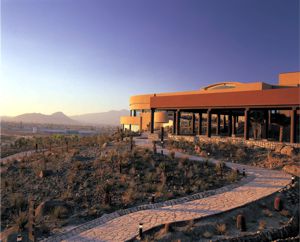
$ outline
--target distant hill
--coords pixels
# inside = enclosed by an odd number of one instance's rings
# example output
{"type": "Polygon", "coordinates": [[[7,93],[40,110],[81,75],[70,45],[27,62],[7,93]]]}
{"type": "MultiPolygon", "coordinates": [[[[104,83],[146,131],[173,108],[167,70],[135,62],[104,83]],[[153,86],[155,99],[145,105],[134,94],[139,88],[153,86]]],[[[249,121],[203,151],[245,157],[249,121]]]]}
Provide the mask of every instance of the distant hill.
{"type": "Polygon", "coordinates": [[[123,110],[116,111],[114,110],[106,112],[94,113],[85,114],[79,115],[71,116],[72,119],[82,123],[91,124],[100,124],[119,125],[120,123],[120,117],[123,116],[128,116],[129,114],[129,110],[127,110],[123,109],[123,110]]]}
{"type": "Polygon", "coordinates": [[[0,118],[4,121],[17,122],[31,123],[50,124],[54,124],[77,125],[83,124],[98,125],[119,125],[120,117],[125,115],[129,115],[129,110],[123,110],[116,111],[111,111],[98,113],[94,113],[78,115],[73,116],[69,117],[61,112],[57,112],[50,115],[47,115],[39,113],[27,113],[13,117],[3,116],[0,118]]]}
{"type": "Polygon", "coordinates": [[[54,124],[68,124],[68,125],[72,124],[74,125],[79,124],[78,122],[70,118],[63,113],[61,112],[57,112],[50,115],[47,115],[39,113],[28,113],[20,115],[13,117],[2,117],[2,120],[6,121],[21,122],[27,123],[54,124]]]}

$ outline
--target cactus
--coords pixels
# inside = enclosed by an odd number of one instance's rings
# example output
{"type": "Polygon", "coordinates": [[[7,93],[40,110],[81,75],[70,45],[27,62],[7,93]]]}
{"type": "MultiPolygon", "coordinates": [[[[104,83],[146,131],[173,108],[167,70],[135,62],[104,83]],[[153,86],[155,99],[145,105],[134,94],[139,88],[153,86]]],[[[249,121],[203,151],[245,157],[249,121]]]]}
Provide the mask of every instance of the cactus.
{"type": "Polygon", "coordinates": [[[155,141],[153,141],[153,153],[156,154],[157,153],[157,149],[155,141]]]}
{"type": "Polygon", "coordinates": [[[161,142],[165,141],[164,140],[164,127],[161,127],[161,142]]]}
{"type": "Polygon", "coordinates": [[[246,231],[246,224],[245,217],[241,214],[240,213],[237,217],[236,222],[237,229],[238,229],[242,232],[246,231]]]}
{"type": "Polygon", "coordinates": [[[106,185],[104,189],[105,190],[105,194],[104,203],[107,205],[111,205],[111,199],[110,190],[111,190],[109,185],[106,185]]]}
{"type": "Polygon", "coordinates": [[[133,149],[133,136],[130,136],[130,151],[134,150],[133,149]]]}
{"type": "Polygon", "coordinates": [[[275,196],[274,203],[274,207],[275,211],[281,211],[282,209],[282,203],[281,198],[277,196],[276,198],[275,196]]]}

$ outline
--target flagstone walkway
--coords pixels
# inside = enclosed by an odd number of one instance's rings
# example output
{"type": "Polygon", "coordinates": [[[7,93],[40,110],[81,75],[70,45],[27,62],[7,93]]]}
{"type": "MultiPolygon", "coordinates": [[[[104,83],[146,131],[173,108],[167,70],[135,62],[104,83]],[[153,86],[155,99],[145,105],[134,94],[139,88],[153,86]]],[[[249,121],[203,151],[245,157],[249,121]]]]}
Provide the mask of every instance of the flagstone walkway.
{"type": "MultiPolygon", "coordinates": [[[[77,233],[75,229],[72,233],[67,233],[63,236],[49,238],[45,241],[103,241],[125,241],[134,238],[138,233],[138,227],[139,223],[143,223],[143,227],[144,231],[162,224],[199,218],[219,213],[242,206],[267,196],[281,189],[290,183],[291,176],[283,172],[242,165],[234,163],[226,163],[227,166],[241,170],[244,168],[248,176],[253,176],[253,179],[229,191],[203,198],[168,206],[138,211],[113,217],[107,218],[107,222],[103,222],[98,225],[96,221],[93,228],[88,229],[77,233]]],[[[147,139],[140,139],[135,139],[137,145],[147,147],[151,147],[151,142],[147,139]]],[[[188,155],[190,159],[202,161],[200,157],[188,155]]],[[[176,152],[176,157],[187,156],[187,155],[176,152]]],[[[163,149],[164,153],[167,154],[169,150],[163,149]]],[[[213,163],[218,161],[211,160],[213,163]]]]}

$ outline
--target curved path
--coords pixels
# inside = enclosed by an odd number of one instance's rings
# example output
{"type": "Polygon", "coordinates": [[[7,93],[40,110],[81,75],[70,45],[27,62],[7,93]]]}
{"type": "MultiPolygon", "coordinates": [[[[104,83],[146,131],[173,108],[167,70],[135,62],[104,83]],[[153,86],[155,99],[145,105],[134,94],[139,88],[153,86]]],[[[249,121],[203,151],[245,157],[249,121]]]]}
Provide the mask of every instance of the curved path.
{"type": "MultiPolygon", "coordinates": [[[[290,183],[291,176],[283,172],[230,163],[226,163],[226,165],[233,168],[237,168],[241,170],[245,167],[246,173],[254,177],[251,181],[229,191],[204,198],[182,203],[180,204],[152,209],[138,211],[111,219],[100,225],[95,224],[95,227],[76,234],[76,231],[65,237],[60,237],[67,241],[125,241],[134,238],[138,233],[138,227],[139,223],[143,223],[144,231],[162,224],[199,218],[219,213],[242,206],[271,194],[281,189],[290,183]]],[[[136,144],[142,146],[151,146],[151,142],[146,139],[140,139],[136,138],[136,144]]],[[[191,159],[202,161],[202,158],[195,156],[188,156],[191,159]]],[[[46,241],[61,241],[57,238],[50,238],[46,241]]],[[[175,157],[187,156],[177,152],[175,157]]],[[[163,153],[169,153],[165,148],[163,153]]],[[[210,161],[216,162],[214,159],[210,161]]]]}

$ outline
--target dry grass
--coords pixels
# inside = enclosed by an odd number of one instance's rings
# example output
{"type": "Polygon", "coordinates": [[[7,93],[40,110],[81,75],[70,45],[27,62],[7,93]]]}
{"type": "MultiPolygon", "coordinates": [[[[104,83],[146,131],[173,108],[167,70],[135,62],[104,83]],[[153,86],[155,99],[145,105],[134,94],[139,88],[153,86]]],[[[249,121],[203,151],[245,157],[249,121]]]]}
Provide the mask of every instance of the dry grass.
{"type": "Polygon", "coordinates": [[[226,224],[222,223],[223,224],[217,224],[215,228],[216,228],[217,233],[220,235],[225,235],[227,231],[227,227],[226,224]]]}
{"type": "Polygon", "coordinates": [[[214,234],[212,232],[206,231],[201,235],[205,238],[208,239],[212,238],[214,234]]]}
{"type": "Polygon", "coordinates": [[[18,214],[19,215],[15,217],[15,222],[18,227],[19,230],[22,231],[24,230],[26,225],[28,221],[28,218],[26,213],[25,212],[21,212],[18,214]]]}
{"type": "Polygon", "coordinates": [[[289,211],[285,209],[284,208],[281,212],[280,210],[280,214],[285,217],[290,217],[290,215],[291,215],[289,211]]]}
{"type": "Polygon", "coordinates": [[[262,213],[263,213],[264,216],[271,217],[273,216],[273,213],[268,209],[263,209],[262,213]]]}
{"type": "Polygon", "coordinates": [[[260,230],[264,230],[266,227],[266,221],[264,220],[260,220],[259,223],[258,229],[260,230]]]}

